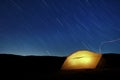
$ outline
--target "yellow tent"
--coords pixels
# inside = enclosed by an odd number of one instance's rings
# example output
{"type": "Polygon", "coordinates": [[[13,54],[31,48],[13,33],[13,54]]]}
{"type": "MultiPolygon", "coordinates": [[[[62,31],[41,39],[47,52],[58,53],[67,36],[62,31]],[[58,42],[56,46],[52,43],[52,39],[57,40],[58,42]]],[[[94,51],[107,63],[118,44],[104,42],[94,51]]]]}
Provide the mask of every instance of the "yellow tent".
{"type": "Polygon", "coordinates": [[[79,50],[81,51],[77,51],[67,57],[67,58],[63,64],[61,69],[64,70],[69,70],[84,69],[95,69],[101,58],[102,54],[97,54],[97,53],[86,50],[79,50]]]}

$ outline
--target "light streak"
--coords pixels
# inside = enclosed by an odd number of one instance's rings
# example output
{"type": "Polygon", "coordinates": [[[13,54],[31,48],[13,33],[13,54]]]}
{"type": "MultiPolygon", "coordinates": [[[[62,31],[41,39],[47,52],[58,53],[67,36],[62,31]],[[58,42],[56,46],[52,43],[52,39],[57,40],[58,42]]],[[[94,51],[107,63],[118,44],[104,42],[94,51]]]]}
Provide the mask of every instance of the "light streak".
{"type": "Polygon", "coordinates": [[[106,41],[101,43],[99,47],[99,53],[102,53],[102,48],[104,44],[111,43],[115,42],[120,40],[120,38],[117,39],[108,41],[106,41]]]}

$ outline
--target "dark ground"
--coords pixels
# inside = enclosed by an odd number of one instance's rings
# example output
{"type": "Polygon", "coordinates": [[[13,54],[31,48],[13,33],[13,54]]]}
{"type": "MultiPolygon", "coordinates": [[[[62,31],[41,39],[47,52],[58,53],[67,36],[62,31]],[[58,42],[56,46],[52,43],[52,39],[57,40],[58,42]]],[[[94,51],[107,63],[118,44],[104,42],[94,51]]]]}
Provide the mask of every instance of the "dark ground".
{"type": "Polygon", "coordinates": [[[101,61],[98,66],[97,69],[93,70],[86,70],[78,71],[80,70],[74,71],[61,71],[60,69],[66,57],[47,56],[25,56],[9,55],[1,54],[0,57],[0,78],[17,79],[38,80],[89,80],[95,80],[114,79],[120,80],[120,54],[104,54],[102,57],[101,61]]]}

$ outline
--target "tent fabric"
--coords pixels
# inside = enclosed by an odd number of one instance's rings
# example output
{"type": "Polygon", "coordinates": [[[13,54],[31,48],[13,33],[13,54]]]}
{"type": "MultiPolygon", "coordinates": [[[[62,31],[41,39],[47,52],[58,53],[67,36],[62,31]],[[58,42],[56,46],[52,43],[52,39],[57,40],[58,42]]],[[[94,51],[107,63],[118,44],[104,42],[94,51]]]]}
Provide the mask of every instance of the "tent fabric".
{"type": "Polygon", "coordinates": [[[77,51],[68,56],[64,62],[61,69],[64,70],[68,70],[83,69],[92,69],[96,68],[96,67],[98,64],[101,58],[102,54],[99,54],[91,51],[85,50],[80,50],[78,51],[77,51]]]}

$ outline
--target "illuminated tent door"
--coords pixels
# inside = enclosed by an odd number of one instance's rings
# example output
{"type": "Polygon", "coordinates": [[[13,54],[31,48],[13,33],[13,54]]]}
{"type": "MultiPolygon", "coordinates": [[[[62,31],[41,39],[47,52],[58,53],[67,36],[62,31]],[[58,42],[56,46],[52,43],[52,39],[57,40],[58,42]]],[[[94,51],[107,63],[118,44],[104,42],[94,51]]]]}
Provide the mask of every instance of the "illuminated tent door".
{"type": "Polygon", "coordinates": [[[61,69],[64,70],[68,70],[83,69],[95,69],[101,58],[102,54],[97,54],[97,53],[85,50],[81,50],[81,51],[74,52],[73,54],[69,55],[63,64],[61,69]]]}

